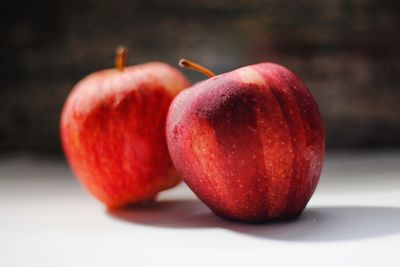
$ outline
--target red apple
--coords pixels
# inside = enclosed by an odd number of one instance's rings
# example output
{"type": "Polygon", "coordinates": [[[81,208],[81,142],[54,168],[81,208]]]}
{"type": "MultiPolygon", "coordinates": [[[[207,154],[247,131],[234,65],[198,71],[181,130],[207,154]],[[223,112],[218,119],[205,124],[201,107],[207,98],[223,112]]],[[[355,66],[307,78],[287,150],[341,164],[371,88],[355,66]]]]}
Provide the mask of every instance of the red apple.
{"type": "Polygon", "coordinates": [[[120,51],[117,62],[118,69],[109,69],[96,72],[81,80],[74,88],[68,97],[64,106],[61,118],[61,136],[64,150],[67,158],[78,179],[86,188],[92,194],[110,208],[114,208],[130,204],[154,199],[158,192],[175,186],[180,180],[176,173],[168,153],[165,137],[165,124],[167,112],[170,104],[176,94],[189,85],[186,79],[178,70],[164,63],[154,62],[124,68],[124,51],[120,51]]]}
{"type": "MultiPolygon", "coordinates": [[[[166,131],[168,148],[174,164],[183,179],[199,198],[217,214],[224,218],[246,222],[259,223],[274,220],[292,219],[298,217],[311,197],[317,185],[323,164],[325,148],[325,136],[319,109],[308,89],[296,75],[281,65],[269,63],[262,63],[245,67],[207,79],[181,92],[174,100],[169,109],[166,131]]],[[[199,67],[187,61],[183,61],[184,65],[194,68],[199,67]]]]}

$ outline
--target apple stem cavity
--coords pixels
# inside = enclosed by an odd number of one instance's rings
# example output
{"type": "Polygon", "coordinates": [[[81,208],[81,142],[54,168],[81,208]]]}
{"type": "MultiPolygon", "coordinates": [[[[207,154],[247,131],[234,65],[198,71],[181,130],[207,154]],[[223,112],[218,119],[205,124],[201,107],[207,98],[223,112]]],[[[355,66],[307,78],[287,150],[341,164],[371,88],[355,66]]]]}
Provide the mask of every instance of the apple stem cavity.
{"type": "Polygon", "coordinates": [[[213,72],[206,68],[198,64],[186,59],[181,59],[179,62],[179,66],[185,68],[187,68],[195,70],[211,78],[212,77],[216,75],[213,72]]]}
{"type": "Polygon", "coordinates": [[[115,65],[115,66],[118,70],[122,72],[124,70],[126,63],[127,53],[128,51],[126,47],[124,46],[118,46],[116,50],[115,65]]]}

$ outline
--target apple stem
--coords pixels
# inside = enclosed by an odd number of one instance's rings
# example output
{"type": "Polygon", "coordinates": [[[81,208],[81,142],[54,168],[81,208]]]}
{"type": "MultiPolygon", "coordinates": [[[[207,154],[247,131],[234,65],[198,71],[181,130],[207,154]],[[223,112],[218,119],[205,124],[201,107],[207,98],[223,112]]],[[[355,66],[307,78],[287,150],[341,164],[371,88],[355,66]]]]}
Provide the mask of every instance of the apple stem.
{"type": "Polygon", "coordinates": [[[209,77],[212,77],[216,75],[213,72],[206,68],[198,64],[186,59],[181,59],[179,62],[179,66],[195,70],[209,77]]]}
{"type": "Polygon", "coordinates": [[[128,51],[126,47],[122,46],[118,46],[116,50],[115,65],[115,66],[118,70],[122,72],[124,70],[126,63],[127,53],[128,51]]]}

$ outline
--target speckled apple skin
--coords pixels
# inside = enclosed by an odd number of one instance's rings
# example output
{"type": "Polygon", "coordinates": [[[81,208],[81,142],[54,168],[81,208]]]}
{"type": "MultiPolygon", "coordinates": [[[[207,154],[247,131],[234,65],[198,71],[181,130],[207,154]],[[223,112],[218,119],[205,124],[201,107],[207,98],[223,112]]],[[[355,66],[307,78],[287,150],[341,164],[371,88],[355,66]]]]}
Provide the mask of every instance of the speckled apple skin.
{"type": "Polygon", "coordinates": [[[135,203],[153,199],[158,192],[175,186],[180,180],[174,168],[168,152],[165,137],[165,124],[167,112],[170,104],[174,97],[183,89],[190,85],[178,70],[164,63],[153,62],[125,68],[122,72],[115,69],[104,70],[89,75],[76,85],[67,99],[62,112],[60,125],[62,142],[66,157],[78,179],[88,191],[110,208],[115,208],[135,203]]]}
{"type": "Polygon", "coordinates": [[[260,223],[275,220],[293,219],[300,215],[316,188],[323,164],[325,149],[325,138],[323,125],[318,107],[309,91],[301,80],[289,70],[279,65],[270,63],[262,63],[241,68],[231,72],[219,75],[199,83],[181,92],[172,103],[168,114],[166,131],[168,147],[173,161],[180,175],[197,196],[217,214],[224,218],[252,223],[260,223]]]}

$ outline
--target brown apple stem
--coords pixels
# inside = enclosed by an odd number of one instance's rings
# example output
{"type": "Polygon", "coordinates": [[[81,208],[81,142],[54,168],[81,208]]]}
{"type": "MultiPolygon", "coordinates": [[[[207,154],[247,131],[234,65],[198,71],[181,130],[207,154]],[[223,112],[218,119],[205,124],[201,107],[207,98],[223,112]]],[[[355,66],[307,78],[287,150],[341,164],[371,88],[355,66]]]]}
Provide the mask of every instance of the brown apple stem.
{"type": "Polygon", "coordinates": [[[124,69],[126,64],[127,52],[128,51],[126,47],[122,46],[118,46],[116,50],[115,65],[115,66],[118,70],[122,72],[124,69]]]}
{"type": "Polygon", "coordinates": [[[186,59],[181,59],[179,62],[179,66],[195,70],[209,77],[212,77],[216,75],[213,72],[206,68],[198,64],[186,59]]]}

